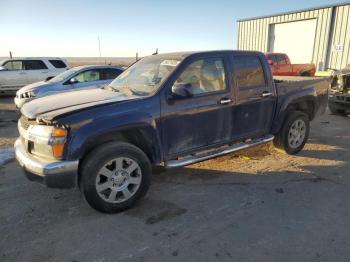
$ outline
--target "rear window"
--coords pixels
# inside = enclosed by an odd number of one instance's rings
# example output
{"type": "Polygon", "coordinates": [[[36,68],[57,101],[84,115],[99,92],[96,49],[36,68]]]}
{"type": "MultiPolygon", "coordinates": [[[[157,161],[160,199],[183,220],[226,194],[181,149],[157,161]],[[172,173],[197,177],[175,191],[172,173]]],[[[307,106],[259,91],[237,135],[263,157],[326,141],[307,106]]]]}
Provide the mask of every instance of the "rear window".
{"type": "Polygon", "coordinates": [[[103,69],[101,69],[101,80],[107,80],[114,79],[120,75],[123,71],[119,69],[107,68],[103,69]]]}
{"type": "Polygon", "coordinates": [[[276,62],[279,64],[287,64],[285,58],[285,56],[283,55],[275,55],[276,59],[276,62]]]}
{"type": "Polygon", "coordinates": [[[43,61],[39,60],[23,60],[24,64],[25,70],[36,70],[47,69],[47,67],[44,63],[43,61]]]}
{"type": "Polygon", "coordinates": [[[245,88],[265,86],[265,80],[263,68],[260,59],[256,56],[237,56],[239,57],[234,57],[234,61],[235,79],[239,88],[245,88]]]}
{"type": "Polygon", "coordinates": [[[68,66],[61,60],[49,60],[50,63],[56,68],[65,68],[68,66]]]}
{"type": "Polygon", "coordinates": [[[268,60],[271,60],[275,63],[277,63],[276,57],[273,55],[268,55],[266,56],[268,60]]]}

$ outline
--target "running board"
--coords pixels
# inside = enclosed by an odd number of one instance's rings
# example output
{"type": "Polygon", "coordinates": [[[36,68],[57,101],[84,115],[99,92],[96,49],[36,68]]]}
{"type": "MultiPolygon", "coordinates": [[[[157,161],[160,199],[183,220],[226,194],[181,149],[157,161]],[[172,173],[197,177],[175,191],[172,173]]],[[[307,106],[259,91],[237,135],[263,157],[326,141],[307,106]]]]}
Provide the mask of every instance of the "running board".
{"type": "Polygon", "coordinates": [[[263,144],[264,144],[273,140],[275,136],[271,135],[269,135],[259,138],[253,139],[247,142],[240,142],[235,144],[210,151],[209,152],[207,151],[203,153],[199,153],[192,155],[186,156],[180,159],[176,160],[171,160],[167,162],[165,162],[165,167],[170,168],[179,167],[188,165],[203,161],[220,156],[234,152],[235,152],[248,148],[263,144]]]}

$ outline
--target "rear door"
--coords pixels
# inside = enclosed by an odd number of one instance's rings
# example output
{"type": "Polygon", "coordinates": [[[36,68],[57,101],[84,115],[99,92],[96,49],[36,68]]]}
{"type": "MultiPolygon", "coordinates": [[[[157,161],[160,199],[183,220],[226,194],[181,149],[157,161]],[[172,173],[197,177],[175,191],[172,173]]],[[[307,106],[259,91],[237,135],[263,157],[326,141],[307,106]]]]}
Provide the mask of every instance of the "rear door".
{"type": "Polygon", "coordinates": [[[267,64],[263,63],[261,56],[249,54],[250,55],[237,55],[233,56],[233,62],[235,93],[237,104],[233,112],[232,140],[262,136],[269,133],[272,123],[276,101],[276,96],[273,84],[271,82],[272,80],[266,77],[270,72],[267,64]]]}
{"type": "Polygon", "coordinates": [[[165,96],[171,95],[171,85],[178,83],[185,84],[191,87],[193,96],[188,98],[162,99],[161,110],[162,138],[166,158],[170,159],[179,155],[183,155],[189,152],[198,151],[214,145],[230,141],[232,121],[231,115],[232,109],[230,78],[227,69],[228,62],[225,56],[217,56],[192,59],[186,63],[180,73],[177,74],[176,79],[166,90],[167,94],[165,96]]]}
{"type": "Polygon", "coordinates": [[[30,84],[36,82],[42,81],[46,79],[48,76],[49,69],[48,68],[42,60],[25,60],[23,61],[25,70],[27,77],[27,83],[25,84],[30,84]]]}

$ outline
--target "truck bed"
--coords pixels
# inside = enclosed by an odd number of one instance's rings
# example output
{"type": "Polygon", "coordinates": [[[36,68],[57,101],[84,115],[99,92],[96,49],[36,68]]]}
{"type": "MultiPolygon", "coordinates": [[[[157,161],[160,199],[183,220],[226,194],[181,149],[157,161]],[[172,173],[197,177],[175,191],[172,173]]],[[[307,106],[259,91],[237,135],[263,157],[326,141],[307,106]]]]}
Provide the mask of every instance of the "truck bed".
{"type": "Polygon", "coordinates": [[[326,108],[327,103],[328,99],[328,92],[330,85],[330,78],[320,77],[312,77],[290,76],[275,76],[273,77],[275,84],[278,97],[278,104],[281,104],[281,102],[289,97],[293,97],[293,93],[297,93],[304,90],[305,94],[313,94],[313,98],[317,100],[316,114],[323,114],[326,108]]]}

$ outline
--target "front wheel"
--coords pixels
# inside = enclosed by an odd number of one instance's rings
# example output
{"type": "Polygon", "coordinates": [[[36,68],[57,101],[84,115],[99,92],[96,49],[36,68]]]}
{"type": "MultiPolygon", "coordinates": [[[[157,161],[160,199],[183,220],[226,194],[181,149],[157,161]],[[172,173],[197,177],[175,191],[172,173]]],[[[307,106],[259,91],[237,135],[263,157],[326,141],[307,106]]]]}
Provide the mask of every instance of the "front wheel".
{"type": "Polygon", "coordinates": [[[279,133],[275,137],[274,141],[274,145],[278,148],[282,149],[288,154],[295,154],[301,151],[307,141],[309,135],[310,125],[308,116],[302,112],[293,112],[289,114],[289,115],[283,125],[279,133]]]}
{"type": "Polygon", "coordinates": [[[99,211],[109,213],[116,213],[127,209],[131,207],[146,194],[150,185],[151,169],[151,165],[149,160],[145,153],[137,147],[131,144],[123,142],[115,142],[106,144],[94,150],[87,156],[83,162],[81,172],[80,187],[83,194],[88,203],[94,208],[99,211]]]}

